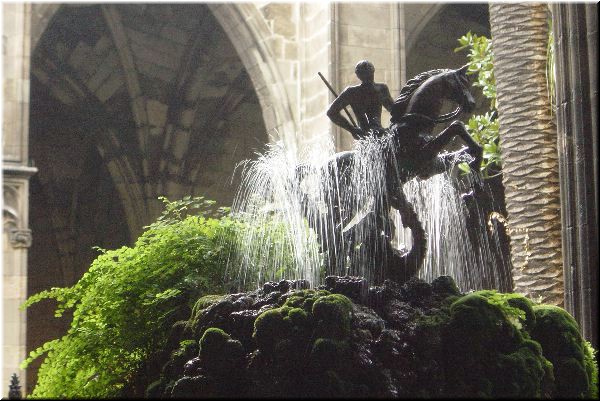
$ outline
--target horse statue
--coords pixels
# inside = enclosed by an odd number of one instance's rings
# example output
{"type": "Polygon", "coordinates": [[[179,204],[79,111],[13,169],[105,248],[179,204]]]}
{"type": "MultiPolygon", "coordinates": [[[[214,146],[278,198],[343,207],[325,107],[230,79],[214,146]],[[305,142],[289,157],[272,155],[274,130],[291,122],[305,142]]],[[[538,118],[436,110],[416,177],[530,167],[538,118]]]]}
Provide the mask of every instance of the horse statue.
{"type": "MultiPolygon", "coordinates": [[[[446,171],[458,160],[469,159],[471,169],[478,172],[482,159],[482,148],[471,138],[462,122],[455,119],[463,112],[472,112],[475,102],[469,90],[470,84],[466,66],[459,69],[438,69],[422,73],[407,82],[391,108],[391,124],[383,136],[378,132],[358,142],[371,141],[367,146],[359,143],[356,150],[337,153],[328,160],[325,168],[330,180],[336,183],[336,189],[328,194],[328,209],[326,219],[334,224],[309,219],[309,223],[319,236],[322,250],[327,252],[330,269],[334,273],[340,274],[348,271],[346,263],[351,256],[361,252],[380,273],[372,276],[377,283],[387,278],[402,282],[415,275],[421,267],[427,250],[427,236],[411,203],[406,199],[402,188],[405,183],[413,178],[426,179],[446,171]],[[366,189],[376,198],[359,205],[353,197],[353,193],[364,189],[352,187],[357,176],[357,169],[362,174],[371,167],[370,163],[377,164],[382,176],[376,180],[382,188],[366,189]],[[392,246],[394,224],[390,216],[390,208],[396,209],[400,214],[403,225],[410,228],[413,245],[409,252],[401,252],[392,246]],[[454,137],[460,137],[467,146],[456,152],[443,152],[454,137]],[[377,150],[379,158],[370,159],[361,153],[361,146],[377,150]],[[444,101],[450,101],[457,106],[452,112],[440,115],[444,101]],[[432,134],[438,124],[453,121],[437,135],[432,134]]],[[[307,173],[302,165],[297,170],[300,182],[307,173]]]]}

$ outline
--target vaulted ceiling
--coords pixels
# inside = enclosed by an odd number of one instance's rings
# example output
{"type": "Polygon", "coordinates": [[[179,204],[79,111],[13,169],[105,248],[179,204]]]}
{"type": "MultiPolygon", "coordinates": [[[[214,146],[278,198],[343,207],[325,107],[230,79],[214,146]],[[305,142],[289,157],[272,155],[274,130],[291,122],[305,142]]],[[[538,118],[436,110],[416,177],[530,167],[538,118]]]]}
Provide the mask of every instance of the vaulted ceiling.
{"type": "Polygon", "coordinates": [[[214,170],[233,170],[232,158],[238,160],[253,155],[246,150],[265,144],[266,136],[256,95],[244,68],[231,43],[206,6],[199,4],[92,4],[62,7],[47,28],[35,50],[32,62],[33,91],[32,102],[32,118],[36,127],[43,121],[44,128],[32,129],[32,157],[40,164],[45,156],[35,151],[36,145],[53,147],[58,140],[51,135],[66,136],[67,143],[55,157],[65,159],[66,166],[51,160],[50,170],[60,168],[62,177],[76,174],[78,159],[84,156],[77,148],[86,144],[98,150],[121,196],[131,230],[146,223],[157,214],[158,203],[152,201],[159,195],[181,196],[196,193],[208,193],[224,203],[231,200],[231,190],[211,188],[220,179],[210,178],[214,170]],[[76,134],[64,130],[67,122],[78,130],[76,134]],[[47,132],[49,126],[55,127],[54,133],[47,132]],[[237,157],[232,154],[237,147],[237,157]]]}
{"type": "MultiPolygon", "coordinates": [[[[67,271],[82,269],[90,262],[90,246],[114,247],[131,240],[160,213],[161,202],[156,199],[162,195],[174,200],[189,195],[204,195],[224,205],[230,204],[236,189],[237,179],[231,180],[235,166],[239,161],[249,158],[268,141],[255,91],[243,65],[230,40],[206,6],[201,4],[113,4],[62,5],[46,28],[34,50],[31,63],[31,156],[40,171],[32,181],[32,228],[39,228],[37,243],[52,244],[60,256],[66,282],[67,271]],[[112,224],[101,224],[102,219],[112,220],[112,224]]],[[[39,261],[49,260],[40,255],[39,261]]]]}

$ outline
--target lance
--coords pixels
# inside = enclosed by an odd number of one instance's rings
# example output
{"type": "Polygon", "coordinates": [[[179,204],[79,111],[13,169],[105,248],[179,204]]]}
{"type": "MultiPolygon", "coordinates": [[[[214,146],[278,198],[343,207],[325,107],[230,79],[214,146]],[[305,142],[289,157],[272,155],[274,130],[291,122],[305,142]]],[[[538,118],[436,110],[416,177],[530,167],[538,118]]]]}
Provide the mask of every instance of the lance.
{"type": "MultiPolygon", "coordinates": [[[[335,91],[334,89],[326,79],[319,71],[318,73],[319,77],[320,77],[327,87],[337,99],[338,95],[335,91]]],[[[349,112],[346,108],[347,107],[343,107],[343,109],[354,127],[358,127],[358,126],[349,112]]]]}

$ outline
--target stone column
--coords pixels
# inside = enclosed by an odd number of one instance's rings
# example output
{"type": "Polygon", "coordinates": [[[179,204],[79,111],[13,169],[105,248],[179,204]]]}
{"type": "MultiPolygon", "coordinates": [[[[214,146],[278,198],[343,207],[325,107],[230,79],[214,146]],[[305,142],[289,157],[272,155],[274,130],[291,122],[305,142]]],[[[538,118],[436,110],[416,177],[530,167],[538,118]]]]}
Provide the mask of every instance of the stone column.
{"type": "Polygon", "coordinates": [[[598,347],[598,247],[598,179],[597,162],[598,132],[597,128],[598,76],[597,65],[598,57],[597,4],[563,4],[555,3],[552,7],[555,48],[557,120],[561,205],[565,294],[565,307],[578,321],[586,339],[598,347]]]}
{"type": "Polygon", "coordinates": [[[18,373],[23,389],[26,385],[25,372],[19,369],[19,364],[26,358],[26,312],[18,308],[26,300],[27,280],[27,250],[31,243],[31,232],[28,227],[28,187],[29,177],[36,172],[35,168],[29,166],[28,151],[30,40],[30,4],[16,3],[5,3],[3,7],[3,158],[3,290],[2,376],[0,382],[3,394],[7,394],[9,377],[14,373],[18,373]]]}

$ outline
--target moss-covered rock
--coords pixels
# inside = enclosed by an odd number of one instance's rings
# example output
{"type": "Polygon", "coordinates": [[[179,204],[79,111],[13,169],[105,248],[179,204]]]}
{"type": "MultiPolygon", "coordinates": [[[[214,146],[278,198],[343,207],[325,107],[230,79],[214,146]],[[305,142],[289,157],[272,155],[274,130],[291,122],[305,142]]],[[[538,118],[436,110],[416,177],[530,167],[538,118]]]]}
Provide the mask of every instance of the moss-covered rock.
{"type": "Polygon", "coordinates": [[[586,371],[590,380],[589,389],[587,396],[593,399],[598,399],[599,397],[598,385],[599,377],[598,365],[596,357],[597,353],[589,342],[585,341],[585,352],[584,356],[586,371]]]}
{"type": "Polygon", "coordinates": [[[535,306],[530,300],[519,295],[485,291],[461,294],[451,278],[445,276],[429,284],[413,278],[402,285],[389,281],[365,292],[360,279],[329,280],[324,288],[296,290],[299,286],[292,282],[267,283],[262,290],[196,302],[191,318],[197,331],[179,334],[186,337],[168,357],[160,378],[148,378],[147,396],[196,397],[325,397],[422,398],[473,397],[496,398],[549,398],[597,396],[597,368],[593,349],[584,342],[572,317],[560,308],[535,306]],[[358,304],[334,290],[350,294],[361,300],[358,304]]]}
{"type": "Polygon", "coordinates": [[[334,338],[344,338],[349,336],[351,327],[352,307],[352,303],[346,296],[339,294],[331,294],[319,298],[313,303],[312,311],[315,321],[318,335],[334,338]]]}
{"type": "Polygon", "coordinates": [[[552,363],[554,368],[556,388],[554,396],[561,398],[586,398],[591,397],[594,390],[592,374],[594,369],[589,357],[586,358],[586,344],[582,337],[577,323],[573,317],[560,307],[548,305],[537,305],[533,308],[536,318],[536,323],[531,333],[531,338],[540,343],[544,354],[552,363]]]}
{"type": "Polygon", "coordinates": [[[208,372],[216,376],[226,376],[230,375],[237,370],[243,367],[245,360],[245,353],[240,341],[232,339],[229,335],[222,330],[217,328],[209,328],[204,333],[199,343],[200,347],[199,358],[200,356],[200,365],[208,372]]]}
{"type": "Polygon", "coordinates": [[[489,291],[480,291],[459,298],[450,306],[450,318],[446,327],[444,338],[444,347],[448,355],[446,362],[447,381],[449,394],[459,396],[488,397],[494,398],[515,397],[537,398],[550,395],[552,391],[553,375],[551,363],[542,355],[542,348],[519,329],[523,327],[518,320],[518,316],[526,316],[525,311],[515,312],[516,307],[530,308],[530,304],[515,297],[508,297],[489,291]]]}
{"type": "Polygon", "coordinates": [[[291,308],[287,307],[283,307],[265,311],[260,315],[259,315],[255,321],[253,337],[254,338],[259,349],[265,352],[269,352],[273,351],[277,343],[291,334],[291,325],[289,320],[284,320],[287,316],[291,308]]]}
{"type": "Polygon", "coordinates": [[[312,347],[310,355],[310,365],[314,368],[322,371],[336,369],[342,366],[346,363],[349,352],[348,346],[348,342],[329,338],[317,338],[312,347]]]}

